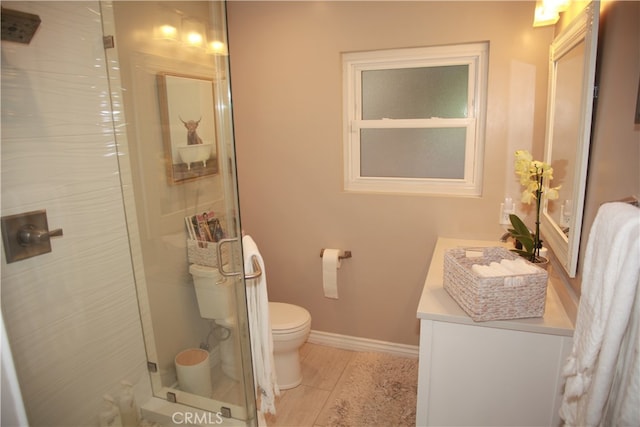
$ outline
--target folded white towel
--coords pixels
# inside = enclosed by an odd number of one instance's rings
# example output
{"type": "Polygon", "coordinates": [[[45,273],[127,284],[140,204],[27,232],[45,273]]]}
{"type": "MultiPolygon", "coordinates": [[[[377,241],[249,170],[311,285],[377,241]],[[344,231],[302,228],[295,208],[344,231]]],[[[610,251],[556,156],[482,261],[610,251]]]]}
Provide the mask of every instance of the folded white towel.
{"type": "Polygon", "coordinates": [[[474,258],[481,257],[485,254],[481,251],[473,250],[466,250],[465,253],[465,257],[468,258],[474,258]]]}
{"type": "Polygon", "coordinates": [[[489,265],[473,264],[471,267],[472,271],[477,275],[484,278],[499,277],[504,277],[504,287],[512,287],[521,286],[526,284],[526,280],[521,276],[538,272],[538,269],[529,264],[523,259],[509,260],[503,259],[500,263],[493,261],[489,265]]]}
{"type": "Polygon", "coordinates": [[[490,262],[489,267],[499,274],[496,275],[501,276],[509,276],[514,275],[514,272],[504,266],[500,263],[496,262],[490,262]]]}
{"type": "Polygon", "coordinates": [[[518,258],[513,260],[504,259],[501,261],[501,265],[508,269],[514,274],[520,274],[524,275],[529,274],[534,274],[540,272],[537,268],[530,264],[522,258],[518,258]]]}
{"type": "MultiPolygon", "coordinates": [[[[640,396],[637,392],[638,381],[614,383],[615,372],[625,331],[638,331],[629,327],[630,320],[639,309],[638,302],[634,303],[640,276],[640,211],[631,205],[620,203],[608,203],[601,206],[591,228],[584,259],[580,300],[574,335],[572,352],[563,369],[566,380],[560,414],[567,426],[597,426],[603,424],[603,412],[613,386],[630,386],[630,390],[620,390],[616,393],[630,399],[620,409],[623,413],[608,415],[614,419],[626,420],[622,425],[640,425],[640,396]]],[[[639,372],[640,363],[637,353],[624,376],[639,372]]]]}
{"type": "Polygon", "coordinates": [[[253,264],[252,257],[256,258],[262,271],[261,276],[256,279],[246,281],[246,290],[253,368],[256,393],[260,393],[260,403],[259,412],[276,414],[275,403],[275,396],[279,395],[280,391],[277,383],[275,367],[273,356],[273,341],[270,321],[265,266],[261,255],[254,240],[249,236],[245,235],[242,241],[245,271],[248,273],[253,272],[253,264]]]}
{"type": "Polygon", "coordinates": [[[496,272],[487,265],[475,264],[473,264],[471,268],[474,273],[481,277],[493,277],[497,276],[496,272]]]}

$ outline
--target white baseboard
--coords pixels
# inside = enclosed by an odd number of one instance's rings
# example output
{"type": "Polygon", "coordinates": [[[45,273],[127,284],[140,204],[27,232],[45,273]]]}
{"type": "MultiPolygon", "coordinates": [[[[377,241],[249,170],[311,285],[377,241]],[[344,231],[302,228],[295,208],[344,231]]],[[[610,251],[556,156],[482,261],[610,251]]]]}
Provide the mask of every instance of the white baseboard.
{"type": "Polygon", "coordinates": [[[413,357],[417,358],[419,354],[419,347],[411,345],[401,344],[364,338],[312,330],[307,341],[310,343],[324,345],[354,351],[371,351],[385,353],[398,356],[407,357],[413,357]]]}

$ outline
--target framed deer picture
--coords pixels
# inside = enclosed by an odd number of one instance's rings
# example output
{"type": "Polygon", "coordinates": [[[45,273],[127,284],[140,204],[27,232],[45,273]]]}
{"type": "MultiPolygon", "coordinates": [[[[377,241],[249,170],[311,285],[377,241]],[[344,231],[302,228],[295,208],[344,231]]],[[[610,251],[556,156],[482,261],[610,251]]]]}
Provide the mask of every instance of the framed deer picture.
{"type": "Polygon", "coordinates": [[[218,173],[218,151],[217,147],[213,84],[213,79],[169,73],[158,73],[157,78],[163,140],[168,180],[170,184],[179,184],[218,173]]]}

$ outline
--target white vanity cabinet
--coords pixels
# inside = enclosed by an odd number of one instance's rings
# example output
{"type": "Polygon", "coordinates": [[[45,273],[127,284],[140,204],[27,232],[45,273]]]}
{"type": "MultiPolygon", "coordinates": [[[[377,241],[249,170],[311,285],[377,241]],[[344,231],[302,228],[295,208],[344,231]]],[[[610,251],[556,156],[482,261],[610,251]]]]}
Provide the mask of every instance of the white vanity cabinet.
{"type": "Polygon", "coordinates": [[[439,238],[437,243],[416,314],[420,321],[420,347],[416,426],[558,426],[561,422],[558,414],[562,384],[561,369],[571,350],[574,326],[563,308],[551,280],[548,285],[545,313],[542,318],[478,322],[474,322],[457,304],[443,288],[443,267],[445,250],[457,247],[499,246],[498,242],[439,238]]]}

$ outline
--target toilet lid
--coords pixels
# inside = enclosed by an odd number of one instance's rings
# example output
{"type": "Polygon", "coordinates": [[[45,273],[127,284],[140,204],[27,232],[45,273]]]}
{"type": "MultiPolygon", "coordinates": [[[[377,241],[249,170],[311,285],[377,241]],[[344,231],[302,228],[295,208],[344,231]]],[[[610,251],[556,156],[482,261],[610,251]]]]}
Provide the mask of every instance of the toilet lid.
{"type": "Polygon", "coordinates": [[[269,310],[270,322],[272,330],[276,330],[280,331],[293,329],[297,329],[307,324],[311,319],[310,313],[304,308],[294,305],[285,303],[273,302],[269,302],[269,310]]]}

